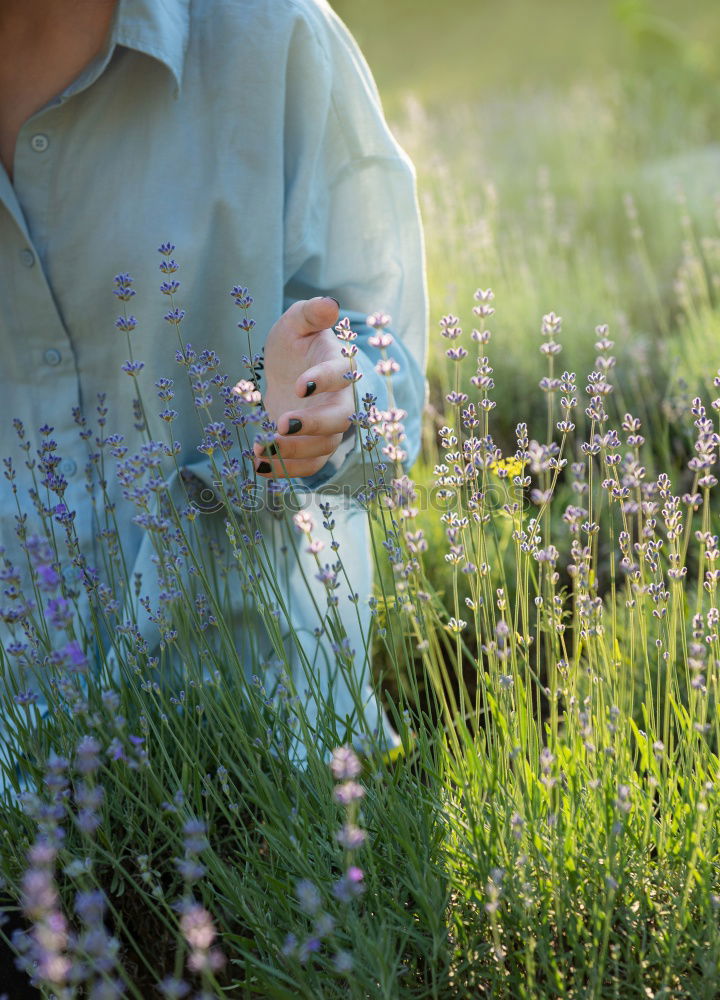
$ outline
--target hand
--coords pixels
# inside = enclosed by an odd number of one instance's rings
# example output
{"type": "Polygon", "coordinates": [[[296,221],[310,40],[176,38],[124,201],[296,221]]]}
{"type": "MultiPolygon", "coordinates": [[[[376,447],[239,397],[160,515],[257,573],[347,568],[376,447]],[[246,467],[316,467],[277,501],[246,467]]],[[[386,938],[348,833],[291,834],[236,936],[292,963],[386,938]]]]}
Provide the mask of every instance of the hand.
{"type": "Polygon", "coordinates": [[[340,317],[337,303],[332,298],[319,297],[296,302],[282,315],[269,332],[265,346],[265,380],[264,408],[277,426],[280,435],[273,446],[278,450],[274,456],[270,454],[271,447],[254,446],[257,473],[269,477],[306,477],[317,473],[336,450],[350,425],[349,418],[355,409],[352,383],[343,377],[352,369],[351,360],[341,354],[342,343],[331,330],[340,317]]]}

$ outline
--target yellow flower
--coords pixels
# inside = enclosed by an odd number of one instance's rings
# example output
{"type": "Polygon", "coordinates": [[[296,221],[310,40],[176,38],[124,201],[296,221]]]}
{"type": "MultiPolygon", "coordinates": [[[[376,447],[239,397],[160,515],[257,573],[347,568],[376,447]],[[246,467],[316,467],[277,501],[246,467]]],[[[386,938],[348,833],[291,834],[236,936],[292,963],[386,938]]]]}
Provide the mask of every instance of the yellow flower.
{"type": "Polygon", "coordinates": [[[524,467],[524,463],[516,457],[510,457],[491,462],[489,466],[490,471],[496,475],[500,479],[512,478],[522,475],[524,467]]]}
{"type": "Polygon", "coordinates": [[[392,763],[394,762],[404,755],[405,752],[402,743],[383,754],[383,759],[385,763],[392,763]]]}

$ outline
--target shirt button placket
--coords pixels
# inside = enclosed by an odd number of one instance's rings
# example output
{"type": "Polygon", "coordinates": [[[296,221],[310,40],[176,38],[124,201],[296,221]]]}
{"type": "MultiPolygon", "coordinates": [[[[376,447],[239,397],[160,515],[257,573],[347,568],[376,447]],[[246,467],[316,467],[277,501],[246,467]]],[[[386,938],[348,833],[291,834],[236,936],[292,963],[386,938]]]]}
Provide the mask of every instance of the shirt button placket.
{"type": "Polygon", "coordinates": [[[61,352],[54,348],[49,348],[44,353],[43,357],[45,362],[48,366],[55,367],[61,363],[62,357],[61,352]]]}
{"type": "MultiPolygon", "coordinates": [[[[57,409],[54,436],[58,442],[58,451],[62,458],[58,468],[68,481],[76,480],[80,467],[77,452],[78,443],[76,429],[69,416],[70,407],[79,400],[79,387],[73,352],[45,279],[41,251],[36,252],[36,247],[24,247],[19,254],[21,263],[28,269],[35,267],[36,275],[31,280],[39,279],[43,287],[37,287],[38,312],[32,327],[35,336],[42,330],[52,346],[41,348],[42,363],[46,370],[45,377],[38,369],[41,384],[48,376],[52,378],[53,394],[57,409]],[[40,315],[43,310],[48,310],[47,320],[40,315]],[[54,371],[49,376],[48,368],[54,371]]],[[[41,199],[42,190],[47,190],[52,151],[51,132],[37,131],[29,134],[25,142],[24,173],[18,170],[18,181],[22,173],[28,188],[27,197],[35,210],[32,214],[39,245],[43,245],[47,237],[48,221],[38,209],[43,203],[50,204],[49,199],[41,199]]],[[[69,484],[68,503],[82,513],[82,504],[73,494],[73,486],[69,484]]]]}
{"type": "Polygon", "coordinates": [[[37,153],[43,153],[48,149],[49,143],[49,139],[47,135],[43,133],[35,133],[30,140],[30,144],[33,151],[37,153]]]}

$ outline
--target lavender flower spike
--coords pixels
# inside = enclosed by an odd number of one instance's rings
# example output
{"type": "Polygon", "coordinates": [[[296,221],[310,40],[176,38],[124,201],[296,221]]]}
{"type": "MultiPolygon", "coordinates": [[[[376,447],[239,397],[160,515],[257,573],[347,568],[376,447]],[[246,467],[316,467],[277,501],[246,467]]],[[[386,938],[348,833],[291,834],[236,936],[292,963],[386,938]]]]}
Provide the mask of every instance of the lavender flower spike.
{"type": "Polygon", "coordinates": [[[349,745],[336,748],[333,752],[330,765],[333,775],[336,781],[346,781],[351,780],[359,776],[362,770],[362,765],[355,751],[349,745]]]}

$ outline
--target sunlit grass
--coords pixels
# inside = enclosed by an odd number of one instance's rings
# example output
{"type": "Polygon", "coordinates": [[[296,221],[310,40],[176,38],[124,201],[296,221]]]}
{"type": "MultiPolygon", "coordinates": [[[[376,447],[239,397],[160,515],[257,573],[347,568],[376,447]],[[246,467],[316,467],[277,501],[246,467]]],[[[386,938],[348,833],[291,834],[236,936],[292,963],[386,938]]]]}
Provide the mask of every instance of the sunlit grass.
{"type": "MultiPolygon", "coordinates": [[[[192,988],[194,997],[463,998],[715,1000],[720,972],[719,625],[716,485],[720,262],[716,205],[717,80],[704,55],[716,28],[710,5],[695,5],[677,35],[607,5],[547,5],[512,4],[467,4],[431,47],[437,7],[367,2],[339,7],[360,35],[383,86],[396,132],[418,165],[432,303],[431,402],[413,488],[390,463],[387,484],[368,504],[378,554],[372,640],[402,756],[369,753],[349,788],[328,767],[330,751],[351,737],[327,704],[314,731],[290,687],[264,688],[265,664],[242,662],[226,630],[206,641],[191,593],[166,610],[185,669],[173,683],[128,628],[96,678],[45,672],[52,713],[41,721],[25,695],[3,707],[18,719],[18,740],[4,767],[9,785],[37,787],[21,808],[7,795],[0,860],[8,886],[34,927],[31,954],[70,956],[97,996],[172,997],[192,988]],[[176,903],[192,896],[206,913],[193,912],[226,959],[199,963],[176,903]],[[89,940],[75,892],[101,889],[107,896],[104,939],[89,940]],[[83,816],[83,782],[104,788],[104,800],[83,816]],[[298,768],[291,752],[300,731],[308,744],[307,765],[298,768]],[[68,830],[49,857],[27,848],[56,838],[59,824],[68,830]],[[37,900],[27,870],[50,894],[37,900]],[[657,73],[656,52],[665,53],[667,73],[657,73]],[[418,78],[418,51],[428,72],[418,78]]],[[[272,632],[273,587],[266,561],[237,540],[252,525],[228,502],[231,559],[215,582],[219,610],[233,586],[256,593],[272,632]]],[[[220,569],[221,520],[211,548],[203,540],[203,517],[189,524],[176,510],[174,525],[195,553],[205,581],[220,569]]],[[[43,658],[59,646],[44,629],[41,587],[28,627],[43,658]]],[[[114,631],[110,597],[94,595],[97,635],[114,631]]],[[[37,970],[46,995],[79,996],[72,984],[52,979],[48,965],[37,970]]],[[[338,628],[323,592],[318,596],[326,628],[338,628]]],[[[351,577],[354,554],[339,552],[351,577]]]]}

